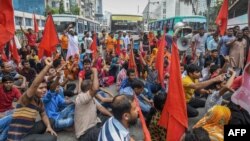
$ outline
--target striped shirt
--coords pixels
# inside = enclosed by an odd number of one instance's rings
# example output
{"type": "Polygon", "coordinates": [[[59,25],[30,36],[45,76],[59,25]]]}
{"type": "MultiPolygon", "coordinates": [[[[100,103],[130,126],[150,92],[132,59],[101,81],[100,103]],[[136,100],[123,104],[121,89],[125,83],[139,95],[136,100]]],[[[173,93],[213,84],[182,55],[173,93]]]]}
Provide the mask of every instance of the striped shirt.
{"type": "Polygon", "coordinates": [[[36,118],[39,113],[41,114],[44,113],[44,107],[42,102],[39,98],[35,97],[28,98],[27,94],[24,94],[19,100],[19,101],[16,107],[15,111],[12,116],[13,116],[9,129],[8,134],[8,140],[13,141],[19,141],[30,132],[31,128],[34,126],[36,118]]]}
{"type": "Polygon", "coordinates": [[[107,120],[103,126],[101,132],[100,130],[98,141],[129,141],[130,139],[129,131],[116,119],[113,117],[111,117],[111,118],[107,120]]]}

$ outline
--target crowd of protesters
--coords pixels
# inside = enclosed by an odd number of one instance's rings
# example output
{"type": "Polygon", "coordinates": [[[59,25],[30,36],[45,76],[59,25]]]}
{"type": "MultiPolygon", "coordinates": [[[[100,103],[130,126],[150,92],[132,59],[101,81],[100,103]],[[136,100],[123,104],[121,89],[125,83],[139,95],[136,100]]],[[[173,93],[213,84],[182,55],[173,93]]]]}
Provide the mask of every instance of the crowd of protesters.
{"type": "MultiPolygon", "coordinates": [[[[142,111],[153,141],[164,141],[166,137],[166,129],[157,125],[167,97],[169,83],[175,83],[168,81],[169,75],[169,68],[171,61],[171,47],[176,38],[167,34],[166,39],[167,44],[164,50],[164,87],[159,80],[156,64],[159,41],[163,39],[160,31],[156,36],[153,32],[139,32],[139,39],[133,39],[130,33],[120,31],[117,36],[104,30],[99,34],[92,32],[84,32],[83,43],[79,43],[73,26],[69,25],[60,38],[60,51],[53,52],[52,57],[37,58],[39,41],[32,29],[25,30],[21,28],[28,42],[18,50],[21,58],[21,63],[16,63],[10,56],[8,61],[0,60],[1,65],[0,76],[0,140],[53,141],[57,139],[57,132],[72,130],[79,141],[134,141],[134,137],[130,135],[128,128],[136,124],[138,117],[138,110],[142,111]],[[117,95],[104,88],[116,84],[117,95]],[[96,52],[91,49],[92,43],[96,42],[97,48],[96,52]],[[131,69],[131,59],[136,65],[131,69]],[[73,50],[74,54],[72,54],[72,47],[78,51],[73,50]]],[[[191,130],[186,131],[181,140],[186,141],[223,141],[224,125],[250,125],[250,103],[249,99],[250,91],[250,66],[247,62],[250,41],[248,27],[241,29],[237,26],[227,29],[226,35],[221,36],[215,31],[206,32],[203,28],[193,33],[189,47],[191,51],[180,54],[181,62],[182,82],[185,95],[188,118],[199,116],[198,108],[204,108],[205,114],[191,130]]]]}

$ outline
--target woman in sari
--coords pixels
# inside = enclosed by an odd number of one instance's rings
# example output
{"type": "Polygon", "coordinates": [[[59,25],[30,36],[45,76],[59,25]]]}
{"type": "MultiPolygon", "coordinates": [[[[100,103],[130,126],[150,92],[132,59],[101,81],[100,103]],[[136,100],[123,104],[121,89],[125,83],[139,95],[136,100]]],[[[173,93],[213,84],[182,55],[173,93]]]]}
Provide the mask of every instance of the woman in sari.
{"type": "Polygon", "coordinates": [[[235,125],[250,125],[250,87],[250,63],[248,63],[245,68],[242,77],[242,82],[240,88],[232,95],[231,99],[232,103],[231,101],[228,106],[230,109],[232,113],[232,117],[230,121],[230,124],[235,125]]]}
{"type": "Polygon", "coordinates": [[[211,140],[212,141],[224,141],[224,125],[226,125],[228,124],[231,117],[231,113],[229,108],[224,106],[217,105],[213,107],[206,113],[206,114],[194,127],[194,128],[198,128],[201,127],[205,129],[208,133],[211,140]]]}
{"type": "Polygon", "coordinates": [[[156,48],[155,47],[152,51],[151,55],[150,56],[150,61],[148,65],[151,66],[152,64],[152,62],[154,62],[157,55],[158,49],[156,48]]]}

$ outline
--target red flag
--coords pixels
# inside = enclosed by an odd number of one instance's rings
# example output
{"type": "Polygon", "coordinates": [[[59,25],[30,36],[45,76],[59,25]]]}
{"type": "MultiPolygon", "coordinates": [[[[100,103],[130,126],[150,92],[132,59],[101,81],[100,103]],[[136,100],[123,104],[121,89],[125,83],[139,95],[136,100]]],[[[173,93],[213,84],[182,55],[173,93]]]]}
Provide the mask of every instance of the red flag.
{"type": "Polygon", "coordinates": [[[93,36],[93,41],[90,47],[90,49],[93,53],[92,52],[92,57],[95,58],[97,54],[97,41],[96,43],[97,39],[96,34],[95,32],[93,36]]]}
{"type": "Polygon", "coordinates": [[[11,40],[14,36],[15,31],[14,20],[14,12],[12,4],[12,0],[0,0],[0,48],[3,48],[6,43],[11,40]]]}
{"type": "Polygon", "coordinates": [[[128,65],[129,70],[130,69],[134,69],[136,74],[136,76],[138,76],[137,71],[137,67],[135,61],[133,50],[133,48],[131,48],[130,51],[128,65]]]}
{"type": "Polygon", "coordinates": [[[56,45],[59,44],[59,41],[55,27],[52,16],[50,13],[47,18],[46,24],[45,25],[43,37],[40,44],[39,45],[38,55],[40,59],[41,59],[44,54],[47,56],[51,56],[54,51],[55,53],[56,49],[56,45]]]}
{"type": "Polygon", "coordinates": [[[144,117],[139,104],[137,97],[135,95],[135,99],[136,105],[138,109],[139,118],[141,123],[144,135],[144,141],[151,141],[151,137],[146,124],[144,117]]]}
{"type": "Polygon", "coordinates": [[[180,63],[178,49],[176,43],[174,42],[172,47],[172,51],[170,68],[170,72],[169,85],[169,90],[165,104],[158,124],[163,127],[167,129],[167,141],[179,141],[181,137],[184,133],[185,131],[188,127],[188,122],[186,106],[184,90],[183,88],[180,69],[180,63]]]}
{"type": "Polygon", "coordinates": [[[37,33],[39,32],[38,24],[36,19],[35,14],[33,14],[34,26],[34,32],[37,33]]]}
{"type": "Polygon", "coordinates": [[[224,1],[219,12],[215,22],[218,26],[219,28],[220,35],[224,35],[226,31],[227,27],[228,19],[228,0],[224,0],[224,1]]]}
{"type": "Polygon", "coordinates": [[[18,53],[18,52],[14,38],[10,41],[9,51],[10,50],[11,55],[13,59],[17,64],[20,63],[20,57],[18,53]]]}
{"type": "Polygon", "coordinates": [[[165,36],[165,32],[163,36],[162,36],[160,41],[159,42],[158,50],[156,58],[155,66],[158,71],[158,79],[162,86],[163,88],[164,86],[164,49],[166,45],[165,36]]]}

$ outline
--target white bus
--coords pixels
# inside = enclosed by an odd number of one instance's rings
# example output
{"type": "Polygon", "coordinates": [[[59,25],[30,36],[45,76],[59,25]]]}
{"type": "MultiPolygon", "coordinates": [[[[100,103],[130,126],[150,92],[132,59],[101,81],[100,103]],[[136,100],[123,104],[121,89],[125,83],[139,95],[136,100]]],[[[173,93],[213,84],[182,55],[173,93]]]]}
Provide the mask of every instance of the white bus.
{"type": "Polygon", "coordinates": [[[96,21],[85,18],[81,16],[76,15],[60,14],[54,14],[53,17],[54,22],[56,26],[56,29],[59,35],[66,29],[69,24],[73,24],[76,32],[78,34],[78,38],[80,43],[82,42],[82,38],[84,34],[85,31],[92,31],[99,32],[101,30],[100,27],[100,23],[96,21]]]}

